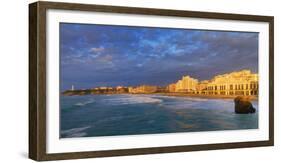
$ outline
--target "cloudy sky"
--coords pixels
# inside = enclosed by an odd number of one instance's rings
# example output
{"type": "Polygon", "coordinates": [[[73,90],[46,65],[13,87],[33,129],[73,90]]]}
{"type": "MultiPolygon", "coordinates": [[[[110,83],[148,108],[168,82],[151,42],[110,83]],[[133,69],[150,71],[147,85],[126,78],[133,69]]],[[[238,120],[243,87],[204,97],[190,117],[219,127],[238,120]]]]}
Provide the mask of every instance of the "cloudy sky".
{"type": "Polygon", "coordinates": [[[184,29],[154,28],[119,26],[111,26],[83,24],[74,24],[60,23],[60,62],[61,90],[70,89],[72,84],[77,88],[88,88],[100,86],[116,86],[121,85],[125,86],[142,84],[159,85],[163,86],[178,80],[184,75],[189,75],[200,80],[209,79],[215,75],[243,69],[249,69],[256,73],[258,69],[258,33],[236,32],[215,31],[184,29]]]}

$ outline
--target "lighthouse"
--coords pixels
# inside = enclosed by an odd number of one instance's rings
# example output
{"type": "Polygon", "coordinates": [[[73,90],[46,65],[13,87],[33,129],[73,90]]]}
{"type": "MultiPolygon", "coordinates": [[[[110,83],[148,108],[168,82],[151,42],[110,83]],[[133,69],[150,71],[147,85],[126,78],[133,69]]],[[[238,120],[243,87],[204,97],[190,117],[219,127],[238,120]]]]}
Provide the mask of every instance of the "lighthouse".
{"type": "Polygon", "coordinates": [[[74,91],[74,85],[72,85],[71,90],[74,91]]]}

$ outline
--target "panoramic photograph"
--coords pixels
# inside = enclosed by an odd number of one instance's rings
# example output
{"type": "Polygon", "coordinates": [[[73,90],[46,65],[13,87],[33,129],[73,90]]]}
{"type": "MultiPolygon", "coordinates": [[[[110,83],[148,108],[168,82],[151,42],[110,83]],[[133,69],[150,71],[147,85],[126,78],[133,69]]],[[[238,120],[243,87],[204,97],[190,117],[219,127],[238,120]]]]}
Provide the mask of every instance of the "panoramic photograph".
{"type": "Polygon", "coordinates": [[[161,134],[239,130],[259,129],[259,108],[258,104],[259,90],[258,59],[258,49],[259,33],[255,32],[223,31],[217,31],[198,29],[129,26],[67,23],[60,23],[59,31],[60,41],[60,138],[94,137],[101,136],[117,136],[151,134],[161,134]]]}

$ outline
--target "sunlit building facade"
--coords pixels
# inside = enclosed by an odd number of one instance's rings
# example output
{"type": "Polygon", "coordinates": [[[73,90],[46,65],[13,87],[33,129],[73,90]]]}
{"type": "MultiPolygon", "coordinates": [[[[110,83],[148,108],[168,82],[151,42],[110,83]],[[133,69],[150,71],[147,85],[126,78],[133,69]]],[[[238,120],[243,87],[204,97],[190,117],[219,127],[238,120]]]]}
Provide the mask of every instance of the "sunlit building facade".
{"type": "Polygon", "coordinates": [[[204,81],[200,81],[196,87],[196,94],[205,94],[206,92],[207,87],[209,82],[208,80],[202,80],[204,81]]]}
{"type": "Polygon", "coordinates": [[[210,80],[206,80],[198,82],[198,80],[190,77],[191,76],[185,76],[180,80],[173,84],[170,84],[168,87],[169,92],[180,92],[197,94],[216,95],[258,95],[258,74],[254,73],[253,73],[249,70],[240,70],[242,71],[232,72],[227,74],[219,75],[216,76],[210,80]]]}
{"type": "Polygon", "coordinates": [[[258,95],[258,74],[253,73],[252,74],[250,70],[241,70],[243,71],[233,72],[228,74],[218,75],[216,76],[212,79],[210,81],[207,85],[206,89],[202,91],[203,93],[201,94],[218,95],[258,95]]]}
{"type": "Polygon", "coordinates": [[[128,89],[129,93],[153,93],[157,92],[157,86],[145,85],[140,85],[142,86],[133,87],[129,87],[128,89]]]}
{"type": "Polygon", "coordinates": [[[176,84],[174,83],[170,84],[169,84],[167,88],[167,91],[170,92],[176,92],[176,84]]]}
{"type": "Polygon", "coordinates": [[[196,92],[196,88],[198,84],[198,80],[193,78],[189,76],[183,76],[182,79],[177,82],[175,87],[175,91],[178,92],[184,92],[191,93],[196,92]]]}

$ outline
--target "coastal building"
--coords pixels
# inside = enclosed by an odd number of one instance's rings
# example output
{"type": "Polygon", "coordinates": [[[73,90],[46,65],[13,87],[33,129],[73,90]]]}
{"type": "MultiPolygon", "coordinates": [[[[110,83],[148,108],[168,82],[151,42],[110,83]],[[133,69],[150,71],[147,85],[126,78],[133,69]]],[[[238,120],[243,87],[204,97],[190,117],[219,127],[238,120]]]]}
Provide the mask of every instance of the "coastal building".
{"type": "Polygon", "coordinates": [[[176,92],[176,84],[174,83],[170,84],[167,86],[167,91],[170,92],[176,92]]]}
{"type": "Polygon", "coordinates": [[[198,84],[198,80],[193,78],[189,76],[183,76],[182,79],[177,82],[175,86],[175,92],[179,92],[194,93],[196,92],[196,88],[198,84]]]}
{"type": "Polygon", "coordinates": [[[183,84],[182,80],[180,80],[176,82],[175,85],[175,92],[179,92],[179,91],[183,90],[183,84]]]}
{"type": "Polygon", "coordinates": [[[115,90],[111,87],[107,87],[103,86],[101,87],[96,87],[91,89],[91,93],[93,94],[98,93],[96,94],[107,93],[113,93],[114,91],[115,90]]]}
{"type": "Polygon", "coordinates": [[[199,82],[196,87],[196,94],[206,94],[207,87],[209,82],[208,80],[204,80],[200,82],[199,82]]]}
{"type": "Polygon", "coordinates": [[[128,89],[129,93],[153,93],[157,92],[157,86],[145,85],[140,85],[142,86],[133,87],[129,87],[128,89]]]}
{"type": "Polygon", "coordinates": [[[202,94],[217,95],[258,95],[258,74],[253,73],[252,74],[250,70],[243,70],[239,71],[226,74],[216,76],[208,82],[207,87],[201,91],[202,94]]]}
{"type": "Polygon", "coordinates": [[[98,87],[99,90],[106,90],[111,88],[109,87],[101,86],[103,87],[98,87]]]}
{"type": "Polygon", "coordinates": [[[204,80],[199,82],[198,80],[193,78],[189,76],[183,76],[181,80],[180,80],[175,83],[169,84],[166,89],[170,92],[192,93],[196,94],[217,95],[258,95],[258,74],[254,73],[253,73],[249,70],[240,70],[242,71],[237,71],[225,74],[215,76],[210,80],[204,80]]]}
{"type": "Polygon", "coordinates": [[[116,88],[116,92],[121,93],[127,93],[128,92],[128,88],[126,87],[121,86],[117,86],[116,88]]]}
{"type": "Polygon", "coordinates": [[[134,87],[130,87],[132,86],[128,87],[128,91],[129,93],[133,93],[134,91],[134,87]]]}

